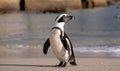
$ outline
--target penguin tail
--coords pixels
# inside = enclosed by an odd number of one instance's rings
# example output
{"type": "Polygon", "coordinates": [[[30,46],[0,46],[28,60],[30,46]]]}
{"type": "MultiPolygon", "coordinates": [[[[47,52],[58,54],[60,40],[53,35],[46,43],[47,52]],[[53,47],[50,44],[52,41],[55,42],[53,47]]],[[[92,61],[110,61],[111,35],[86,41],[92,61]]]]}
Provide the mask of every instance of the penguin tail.
{"type": "Polygon", "coordinates": [[[77,65],[76,62],[70,62],[70,64],[76,66],[77,65]]]}

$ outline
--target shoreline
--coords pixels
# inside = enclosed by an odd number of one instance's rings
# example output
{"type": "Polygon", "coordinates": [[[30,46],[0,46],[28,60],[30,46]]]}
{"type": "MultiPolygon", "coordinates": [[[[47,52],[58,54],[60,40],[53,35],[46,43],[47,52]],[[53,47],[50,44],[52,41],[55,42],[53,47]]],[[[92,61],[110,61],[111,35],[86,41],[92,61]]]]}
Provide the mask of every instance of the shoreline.
{"type": "MultiPolygon", "coordinates": [[[[49,57],[50,58],[54,58],[55,56],[50,47],[50,50],[49,48],[47,55],[44,55],[42,49],[43,48],[0,48],[0,58],[44,58],[49,57]]],[[[78,49],[76,50],[74,47],[74,51],[76,58],[113,58],[117,59],[120,58],[120,56],[119,47],[118,50],[114,49],[117,51],[110,51],[109,49],[105,50],[93,50],[95,49],[86,50],[89,48],[86,49],[85,47],[84,50],[78,49]]]]}

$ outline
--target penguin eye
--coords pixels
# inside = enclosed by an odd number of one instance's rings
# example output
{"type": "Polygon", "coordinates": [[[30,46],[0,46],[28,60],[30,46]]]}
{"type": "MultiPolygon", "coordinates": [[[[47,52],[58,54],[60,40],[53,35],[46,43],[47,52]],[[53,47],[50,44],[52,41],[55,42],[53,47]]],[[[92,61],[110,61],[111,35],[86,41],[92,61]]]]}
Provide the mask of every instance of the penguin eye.
{"type": "Polygon", "coordinates": [[[69,16],[64,16],[63,18],[64,22],[67,22],[71,19],[73,18],[69,16]]]}

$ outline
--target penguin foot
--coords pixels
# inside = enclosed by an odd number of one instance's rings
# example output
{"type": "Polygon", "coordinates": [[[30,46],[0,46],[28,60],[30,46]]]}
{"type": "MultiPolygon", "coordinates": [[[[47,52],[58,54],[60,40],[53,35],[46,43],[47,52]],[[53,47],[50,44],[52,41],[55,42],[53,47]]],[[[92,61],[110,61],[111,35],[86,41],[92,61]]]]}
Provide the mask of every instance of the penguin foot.
{"type": "Polygon", "coordinates": [[[63,67],[65,67],[67,64],[65,61],[62,66],[63,67]]]}
{"type": "Polygon", "coordinates": [[[63,62],[61,62],[57,65],[55,66],[58,67],[62,66],[63,62]]]}
{"type": "Polygon", "coordinates": [[[58,67],[65,67],[67,63],[66,62],[62,62],[62,61],[57,65],[55,66],[58,67]]]}

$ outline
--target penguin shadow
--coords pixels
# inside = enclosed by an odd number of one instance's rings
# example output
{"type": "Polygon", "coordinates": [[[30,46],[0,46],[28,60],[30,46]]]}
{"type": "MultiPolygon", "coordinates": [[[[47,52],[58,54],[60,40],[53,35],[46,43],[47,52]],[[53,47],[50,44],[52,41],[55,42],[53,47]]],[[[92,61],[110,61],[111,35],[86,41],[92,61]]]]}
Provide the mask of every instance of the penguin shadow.
{"type": "Polygon", "coordinates": [[[10,66],[23,67],[56,67],[56,65],[34,65],[30,64],[32,65],[28,64],[0,64],[0,66],[10,66]]]}

